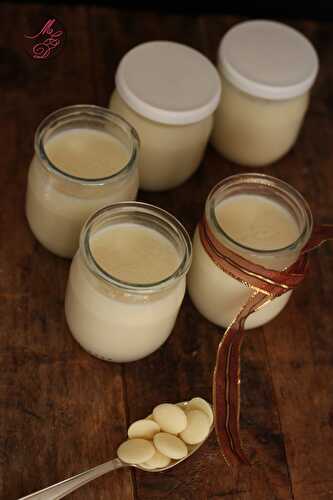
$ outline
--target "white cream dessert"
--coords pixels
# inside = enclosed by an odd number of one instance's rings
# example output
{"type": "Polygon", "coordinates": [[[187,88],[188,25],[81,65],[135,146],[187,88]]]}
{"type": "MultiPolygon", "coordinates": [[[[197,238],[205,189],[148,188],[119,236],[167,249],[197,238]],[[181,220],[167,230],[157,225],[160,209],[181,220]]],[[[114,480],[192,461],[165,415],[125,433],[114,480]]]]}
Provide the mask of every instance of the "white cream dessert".
{"type": "Polygon", "coordinates": [[[73,128],[56,134],[49,139],[45,145],[45,151],[50,161],[60,170],[72,176],[87,179],[99,179],[110,176],[118,172],[128,163],[130,156],[129,152],[120,141],[113,137],[108,133],[103,131],[86,128],[73,128]]]}
{"type": "Polygon", "coordinates": [[[164,237],[154,230],[138,224],[126,223],[122,223],[100,231],[93,236],[90,244],[92,253],[95,259],[102,268],[109,274],[122,281],[138,284],[156,283],[164,279],[170,275],[176,270],[180,263],[179,255],[173,245],[164,237]]]}
{"type": "Polygon", "coordinates": [[[264,166],[277,160],[287,153],[294,144],[298,136],[309,104],[311,88],[317,75],[319,65],[316,52],[309,40],[293,28],[279,22],[260,20],[252,20],[240,23],[232,27],[223,37],[218,50],[218,65],[223,90],[220,103],[215,113],[213,130],[211,140],[215,148],[228,159],[245,166],[264,166]]]}
{"type": "Polygon", "coordinates": [[[246,94],[230,84],[226,79],[222,76],[223,96],[215,114],[214,127],[211,138],[211,142],[217,151],[227,158],[241,165],[248,166],[261,167],[274,162],[286,154],[294,144],[298,136],[305,115],[308,108],[310,97],[309,92],[292,99],[274,101],[266,99],[262,99],[246,94]]]}
{"type": "MultiPolygon", "coordinates": [[[[293,252],[285,253],[282,257],[275,255],[274,250],[285,248],[294,243],[300,236],[300,230],[294,217],[281,205],[264,196],[248,194],[238,194],[230,197],[220,203],[215,210],[215,214],[218,224],[228,237],[238,244],[236,253],[240,254],[252,261],[273,269],[282,269],[292,264],[297,257],[293,252]],[[260,255],[262,250],[267,251],[274,251],[271,255],[260,255]],[[241,246],[253,249],[253,251],[242,250],[241,246]]],[[[194,237],[192,265],[188,277],[188,288],[192,300],[200,312],[211,321],[224,327],[228,326],[252,292],[252,290],[222,271],[212,260],[203,247],[197,230],[194,237]]],[[[245,324],[245,328],[254,328],[267,322],[277,315],[283,308],[289,299],[291,292],[286,293],[275,299],[258,311],[250,315],[245,324]]]]}
{"type": "MultiPolygon", "coordinates": [[[[74,255],[78,247],[79,235],[84,222],[90,214],[102,207],[114,202],[132,200],[136,198],[138,187],[138,174],[135,161],[133,165],[125,170],[131,159],[136,139],[133,139],[133,149],[130,145],[130,128],[127,144],[114,135],[113,129],[89,127],[90,114],[86,120],[87,126],[76,127],[77,111],[72,129],[67,123],[64,130],[59,124],[59,130],[44,138],[39,142],[29,170],[26,203],[26,215],[32,231],[38,240],[50,251],[60,256],[70,258],[74,255]]],[[[106,109],[107,120],[112,120],[113,115],[106,109]]],[[[66,108],[55,113],[63,113],[66,122],[66,108]]],[[[125,128],[129,126],[123,121],[119,121],[125,128]]],[[[49,125],[45,125],[42,131],[46,130],[49,125]]],[[[93,105],[93,112],[98,112],[93,105]]],[[[113,128],[117,130],[117,123],[113,128]]],[[[115,120],[121,120],[118,116],[115,120]]]]}
{"type": "Polygon", "coordinates": [[[137,129],[141,139],[140,170],[140,188],[149,191],[163,191],[175,188],[189,178],[195,171],[202,160],[213,125],[213,115],[209,116],[199,122],[186,125],[172,125],[154,122],[140,115],[127,106],[116,89],[110,98],[110,109],[124,117],[137,129]]]}
{"type": "Polygon", "coordinates": [[[242,245],[253,249],[262,250],[272,250],[284,248],[290,245],[299,237],[300,233],[298,226],[294,218],[283,207],[264,196],[247,194],[239,194],[231,197],[222,202],[216,207],[215,212],[218,223],[224,232],[236,242],[242,245]]]}
{"type": "MultiPolygon", "coordinates": [[[[66,293],[65,308],[67,321],[72,334],[82,347],[95,356],[112,361],[125,362],[142,358],[153,352],[165,342],[173,328],[184,296],[186,280],[179,270],[183,259],[182,248],[177,247],[177,243],[164,234],[162,229],[158,230],[146,224],[121,220],[113,222],[99,227],[89,235],[89,245],[91,257],[103,279],[92,274],[80,252],[73,259],[66,293]],[[173,278],[178,270],[180,274],[173,278]]],[[[107,209],[122,214],[123,206],[119,205],[107,209]]]]}
{"type": "Polygon", "coordinates": [[[221,86],[218,73],[210,61],[202,54],[190,47],[170,41],[153,41],[136,46],[123,56],[117,69],[115,81],[116,88],[110,99],[110,108],[131,123],[139,133],[141,143],[139,167],[140,173],[140,189],[152,191],[160,191],[173,188],[183,183],[195,172],[201,162],[213,125],[213,114],[219,101],[221,86]]]}

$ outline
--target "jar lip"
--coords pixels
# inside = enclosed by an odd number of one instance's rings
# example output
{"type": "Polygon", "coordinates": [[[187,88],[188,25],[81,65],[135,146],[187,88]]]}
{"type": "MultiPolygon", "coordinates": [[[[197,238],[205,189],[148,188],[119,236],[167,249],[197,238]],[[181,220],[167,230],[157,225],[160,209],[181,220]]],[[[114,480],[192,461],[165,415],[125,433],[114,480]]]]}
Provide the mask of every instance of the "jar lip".
{"type": "Polygon", "coordinates": [[[298,250],[302,249],[312,234],[313,224],[312,212],[308,203],[305,199],[294,187],[282,180],[275,177],[259,173],[247,173],[245,174],[237,174],[226,178],[214,186],[208,195],[205,208],[205,213],[207,220],[212,222],[214,229],[218,235],[222,236],[227,242],[232,244],[236,249],[240,249],[245,252],[264,256],[272,256],[286,252],[298,250]],[[303,213],[304,223],[299,235],[297,239],[289,245],[280,248],[265,250],[244,245],[234,239],[227,233],[223,230],[217,219],[215,211],[216,206],[212,206],[212,201],[215,193],[223,189],[227,190],[229,187],[243,184],[255,184],[269,188],[277,189],[297,201],[303,213]]]}
{"type": "Polygon", "coordinates": [[[134,127],[118,114],[100,106],[85,104],[77,104],[58,109],[46,116],[39,125],[36,130],[34,143],[35,149],[35,153],[43,166],[50,172],[67,181],[84,185],[104,185],[105,183],[112,182],[126,175],[135,166],[138,155],[140,143],[139,137],[134,127]],[[106,177],[94,178],[86,178],[75,176],[64,171],[51,162],[46,152],[44,143],[46,134],[50,126],[63,119],[71,119],[79,117],[80,115],[84,115],[102,119],[119,125],[128,135],[131,139],[132,146],[128,162],[118,171],[106,177]]]}
{"type": "Polygon", "coordinates": [[[132,201],[128,202],[125,201],[112,204],[100,209],[90,216],[83,226],[80,237],[80,251],[90,271],[98,278],[109,284],[128,292],[135,293],[150,293],[157,292],[169,287],[187,273],[191,263],[192,253],[192,245],[191,240],[186,230],[176,217],[164,210],[148,203],[132,201]],[[94,257],[90,247],[90,240],[91,230],[95,224],[102,220],[106,215],[139,213],[147,219],[157,220],[163,225],[172,230],[174,234],[182,243],[184,250],[183,258],[174,272],[162,280],[152,283],[134,283],[124,281],[110,274],[101,267],[94,257]]]}
{"type": "Polygon", "coordinates": [[[301,32],[283,23],[261,19],[240,22],[232,27],[222,38],[218,51],[218,64],[221,72],[226,79],[237,88],[250,95],[261,98],[272,100],[286,100],[305,94],[312,86],[316,78],[319,68],[319,61],[317,53],[312,44],[301,32]]]}

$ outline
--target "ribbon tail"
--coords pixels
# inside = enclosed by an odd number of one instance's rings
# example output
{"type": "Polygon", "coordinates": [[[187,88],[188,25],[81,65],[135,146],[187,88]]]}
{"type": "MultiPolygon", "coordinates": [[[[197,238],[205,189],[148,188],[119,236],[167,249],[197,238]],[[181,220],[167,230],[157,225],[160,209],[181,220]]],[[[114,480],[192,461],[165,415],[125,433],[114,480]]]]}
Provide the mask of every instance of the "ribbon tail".
{"type": "Polygon", "coordinates": [[[233,466],[242,464],[251,465],[243,450],[240,435],[240,356],[241,348],[245,335],[244,325],[246,318],[260,307],[272,299],[261,292],[256,292],[251,295],[225,333],[219,345],[214,372],[213,383],[213,399],[215,422],[215,428],[218,440],[226,463],[233,466]]]}
{"type": "Polygon", "coordinates": [[[314,227],[311,238],[302,251],[298,259],[289,267],[280,271],[269,269],[249,261],[234,252],[218,240],[209,228],[206,218],[204,216],[199,226],[199,233],[203,247],[216,266],[227,274],[252,290],[252,294],[227,329],[219,344],[213,378],[213,398],[216,434],[223,455],[228,465],[250,464],[243,450],[240,437],[240,354],[242,343],[245,337],[244,324],[248,316],[270,301],[286,292],[295,288],[303,279],[308,267],[308,252],[315,248],[328,239],[333,239],[333,225],[319,225],[314,227]]]}

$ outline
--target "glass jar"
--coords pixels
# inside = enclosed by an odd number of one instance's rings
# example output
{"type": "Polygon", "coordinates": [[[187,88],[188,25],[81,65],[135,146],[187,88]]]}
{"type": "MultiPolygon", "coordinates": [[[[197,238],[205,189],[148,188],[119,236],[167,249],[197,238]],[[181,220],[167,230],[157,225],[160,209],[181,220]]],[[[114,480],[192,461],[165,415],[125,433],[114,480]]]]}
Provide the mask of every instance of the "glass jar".
{"type": "MultiPolygon", "coordinates": [[[[205,209],[205,216],[208,226],[217,240],[237,254],[252,262],[272,270],[283,270],[295,262],[312,233],[312,217],[310,209],[307,203],[300,193],[286,183],[276,178],[260,174],[241,174],[227,178],[215,186],[207,198],[205,209]],[[239,200],[238,215],[235,219],[235,224],[239,224],[239,214],[245,213],[246,207],[241,205],[244,201],[244,194],[258,197],[282,211],[288,217],[285,223],[297,228],[297,237],[287,246],[274,248],[274,239],[277,232],[277,227],[270,211],[262,210],[262,217],[266,217],[267,237],[263,233],[259,233],[262,248],[256,245],[252,247],[245,245],[231,237],[223,228],[216,215],[216,211],[222,202],[239,200]]],[[[190,271],[188,275],[188,288],[191,299],[201,314],[214,323],[225,328],[230,324],[253,291],[248,287],[226,273],[215,264],[204,248],[197,228],[193,244],[193,259],[190,271]]],[[[281,312],[287,303],[292,292],[288,292],[276,298],[248,317],[245,323],[245,329],[258,327],[268,322],[281,312]]],[[[248,228],[254,239],[259,225],[248,228]]]]}
{"type": "MultiPolygon", "coordinates": [[[[106,207],[92,215],[85,224],[81,234],[79,250],[72,261],[66,294],[65,307],[67,322],[74,337],[83,348],[94,356],[110,361],[125,362],[137,360],[146,356],[158,349],[169,336],[173,328],[185,293],[186,281],[185,277],[191,261],[191,241],[185,229],[172,215],[158,208],[144,203],[134,202],[123,202],[106,207]],[[176,270],[159,282],[149,283],[124,282],[104,270],[96,261],[91,248],[91,241],[98,231],[104,230],[118,224],[137,224],[144,229],[153,229],[162,238],[167,240],[177,252],[179,259],[179,264],[176,270]]],[[[142,266],[150,267],[149,259],[143,259],[142,266]]]]}
{"type": "Polygon", "coordinates": [[[248,21],[237,25],[227,32],[220,44],[218,55],[218,67],[222,81],[223,93],[215,114],[214,125],[211,141],[216,150],[228,159],[241,165],[252,166],[265,166],[277,160],[287,153],[296,141],[309,103],[310,91],[318,71],[318,57],[311,43],[300,33],[284,24],[268,21],[248,21]]]}
{"type": "Polygon", "coordinates": [[[116,89],[110,98],[110,108],[128,120],[138,131],[141,143],[139,170],[140,174],[140,188],[149,191],[161,191],[173,188],[185,182],[195,171],[201,162],[213,125],[213,115],[220,98],[221,86],[218,73],[210,61],[200,53],[189,47],[174,42],[154,41],[137,46],[125,55],[119,64],[116,75],[116,89]]]}
{"type": "MultiPolygon", "coordinates": [[[[57,110],[44,119],[35,132],[35,154],[29,169],[26,202],[26,214],[31,230],[42,245],[52,252],[62,257],[72,258],[78,248],[80,231],[86,218],[96,210],[113,202],[136,199],[138,189],[138,172],[137,168],[139,149],[139,140],[135,129],[122,118],[106,109],[92,105],[76,105],[57,110]],[[48,141],[73,130],[80,132],[101,132],[128,152],[128,161],[120,170],[106,177],[98,178],[88,178],[70,174],[52,163],[46,152],[48,141]]],[[[98,155],[103,153],[96,144],[96,157],[98,162],[98,155]]],[[[80,164],[76,170],[80,171],[80,164]]]]}

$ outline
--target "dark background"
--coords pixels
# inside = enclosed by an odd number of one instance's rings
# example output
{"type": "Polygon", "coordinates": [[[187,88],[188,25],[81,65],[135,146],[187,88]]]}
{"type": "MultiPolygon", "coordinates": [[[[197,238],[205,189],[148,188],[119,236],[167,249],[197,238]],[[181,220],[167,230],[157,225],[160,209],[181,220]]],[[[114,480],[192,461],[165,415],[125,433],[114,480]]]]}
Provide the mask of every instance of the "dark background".
{"type": "MultiPolygon", "coordinates": [[[[287,1],[271,2],[268,7],[267,2],[218,1],[193,2],[193,6],[183,7],[179,7],[179,3],[175,2],[134,2],[126,1],[112,2],[105,0],[99,0],[94,2],[87,0],[73,0],[62,2],[49,2],[44,0],[37,3],[44,6],[60,5],[81,5],[108,6],[120,9],[129,9],[142,10],[149,9],[170,14],[182,14],[195,15],[208,13],[215,14],[227,14],[245,16],[253,18],[257,17],[278,18],[308,19],[329,20],[333,19],[333,5],[332,0],[312,1],[306,1],[298,2],[294,0],[287,1]]],[[[31,3],[26,0],[12,0],[12,3],[22,4],[31,3]]]]}

